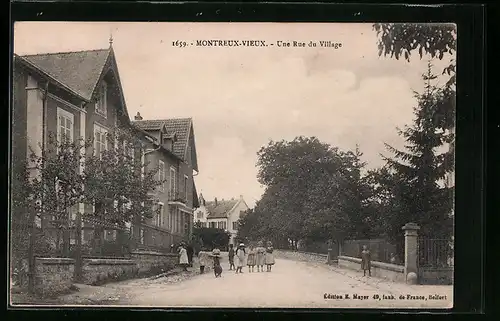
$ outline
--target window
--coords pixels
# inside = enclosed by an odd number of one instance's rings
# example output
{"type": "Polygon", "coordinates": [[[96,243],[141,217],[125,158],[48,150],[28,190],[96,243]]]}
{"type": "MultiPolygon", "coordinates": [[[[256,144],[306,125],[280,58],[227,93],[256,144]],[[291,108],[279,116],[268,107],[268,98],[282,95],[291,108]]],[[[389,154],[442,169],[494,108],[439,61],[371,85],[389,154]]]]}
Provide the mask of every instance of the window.
{"type": "Polygon", "coordinates": [[[203,212],[202,211],[198,211],[197,213],[197,217],[198,219],[202,219],[203,217],[203,212]]]}
{"type": "Polygon", "coordinates": [[[94,124],[94,151],[95,155],[97,155],[101,156],[103,151],[107,150],[108,144],[107,137],[107,130],[103,127],[96,124],[94,124]]]}
{"type": "Polygon", "coordinates": [[[216,222],[210,222],[210,227],[212,228],[216,228],[216,222]]]}
{"type": "Polygon", "coordinates": [[[163,204],[160,203],[158,204],[159,208],[159,212],[156,217],[155,224],[160,227],[163,225],[163,220],[164,208],[163,204]]]}
{"type": "Polygon", "coordinates": [[[57,138],[58,142],[73,142],[74,122],[74,116],[73,114],[62,109],[58,107],[57,112],[57,138]]]}
{"type": "Polygon", "coordinates": [[[176,191],[177,186],[176,185],[177,176],[176,175],[176,169],[173,167],[171,167],[170,170],[170,187],[169,192],[171,197],[175,197],[176,191]]]}
{"type": "Polygon", "coordinates": [[[186,175],[184,175],[184,195],[186,201],[188,198],[188,176],[186,175]]]}
{"type": "Polygon", "coordinates": [[[143,244],[144,244],[144,230],[142,227],[140,230],[140,243],[143,244]]]}
{"type": "Polygon", "coordinates": [[[164,191],[165,179],[165,165],[163,161],[161,160],[159,160],[159,170],[158,168],[159,174],[159,178],[160,184],[159,188],[162,193],[164,191]]]}
{"type": "Polygon", "coordinates": [[[238,222],[233,222],[232,224],[232,228],[233,230],[237,230],[238,228],[238,222]]]}
{"type": "Polygon", "coordinates": [[[107,94],[107,86],[106,82],[103,81],[99,90],[97,98],[95,105],[95,109],[97,113],[103,116],[107,116],[107,98],[106,100],[107,94]]]}

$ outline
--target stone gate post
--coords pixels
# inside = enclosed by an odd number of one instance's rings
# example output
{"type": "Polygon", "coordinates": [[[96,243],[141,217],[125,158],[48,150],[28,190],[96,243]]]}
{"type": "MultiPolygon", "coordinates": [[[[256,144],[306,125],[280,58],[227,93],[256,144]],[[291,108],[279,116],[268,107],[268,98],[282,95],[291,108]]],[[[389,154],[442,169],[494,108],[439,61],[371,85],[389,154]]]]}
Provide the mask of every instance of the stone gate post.
{"type": "Polygon", "coordinates": [[[405,232],[405,245],[404,270],[406,278],[406,282],[413,284],[417,283],[418,273],[418,231],[420,228],[417,224],[413,223],[406,223],[402,228],[405,232]]]}

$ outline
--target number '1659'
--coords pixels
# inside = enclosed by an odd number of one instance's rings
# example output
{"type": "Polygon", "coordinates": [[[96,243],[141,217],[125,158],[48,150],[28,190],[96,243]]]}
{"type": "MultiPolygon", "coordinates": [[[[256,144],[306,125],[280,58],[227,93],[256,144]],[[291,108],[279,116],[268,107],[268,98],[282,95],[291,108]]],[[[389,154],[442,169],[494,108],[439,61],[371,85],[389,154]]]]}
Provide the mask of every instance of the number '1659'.
{"type": "Polygon", "coordinates": [[[176,40],[178,41],[173,41],[172,44],[172,46],[177,47],[186,47],[187,45],[188,44],[184,41],[182,41],[176,40]]]}

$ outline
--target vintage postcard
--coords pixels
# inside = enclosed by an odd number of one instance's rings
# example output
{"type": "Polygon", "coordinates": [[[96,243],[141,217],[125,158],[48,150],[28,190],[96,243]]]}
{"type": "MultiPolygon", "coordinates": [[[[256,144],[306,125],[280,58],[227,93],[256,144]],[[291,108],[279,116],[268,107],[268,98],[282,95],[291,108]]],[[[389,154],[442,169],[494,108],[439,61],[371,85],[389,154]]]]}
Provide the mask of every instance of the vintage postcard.
{"type": "Polygon", "coordinates": [[[253,23],[53,22],[15,22],[12,89],[10,266],[12,307],[61,306],[276,308],[453,308],[454,257],[454,170],[456,31],[455,24],[329,23],[253,23]]]}

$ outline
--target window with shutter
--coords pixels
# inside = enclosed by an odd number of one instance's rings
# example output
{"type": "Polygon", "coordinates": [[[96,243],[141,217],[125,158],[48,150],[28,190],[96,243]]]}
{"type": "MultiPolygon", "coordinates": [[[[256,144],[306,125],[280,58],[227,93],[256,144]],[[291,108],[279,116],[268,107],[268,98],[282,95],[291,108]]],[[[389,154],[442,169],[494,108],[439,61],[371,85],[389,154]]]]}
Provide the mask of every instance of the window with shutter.
{"type": "Polygon", "coordinates": [[[160,183],[159,189],[162,193],[164,191],[165,179],[165,165],[163,161],[161,160],[159,160],[159,175],[158,175],[160,183]]]}
{"type": "Polygon", "coordinates": [[[60,108],[57,108],[57,138],[58,142],[62,143],[73,142],[74,124],[74,115],[71,113],[60,108]]]}
{"type": "Polygon", "coordinates": [[[94,152],[96,156],[98,156],[102,157],[102,152],[103,152],[108,149],[106,148],[108,147],[107,136],[108,131],[104,127],[97,125],[99,124],[94,124],[94,152]]]}

